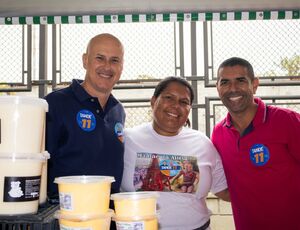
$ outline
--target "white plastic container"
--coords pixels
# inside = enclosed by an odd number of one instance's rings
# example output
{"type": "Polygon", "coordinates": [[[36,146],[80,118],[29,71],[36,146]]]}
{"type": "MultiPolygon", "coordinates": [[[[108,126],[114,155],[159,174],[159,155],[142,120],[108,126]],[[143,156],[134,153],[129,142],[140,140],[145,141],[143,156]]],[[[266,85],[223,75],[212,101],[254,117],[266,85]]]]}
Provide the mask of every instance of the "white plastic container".
{"type": "Polygon", "coordinates": [[[109,210],[108,212],[104,214],[86,215],[70,215],[64,214],[59,210],[55,213],[55,217],[60,220],[59,221],[60,229],[63,230],[110,230],[111,218],[113,214],[113,210],[109,210]]]}
{"type": "Polygon", "coordinates": [[[88,215],[86,216],[97,214],[106,214],[109,209],[110,191],[111,187],[111,183],[115,181],[114,177],[108,176],[67,176],[65,177],[61,177],[55,178],[54,183],[57,183],[58,185],[60,204],[60,209],[62,214],[79,215],[88,215]]]}
{"type": "Polygon", "coordinates": [[[47,200],[47,177],[48,159],[50,158],[50,154],[46,151],[44,151],[43,154],[46,160],[43,162],[42,167],[41,182],[40,193],[39,200],[39,204],[45,204],[47,200]]]}
{"type": "Polygon", "coordinates": [[[116,193],[111,195],[111,200],[114,200],[115,212],[117,217],[120,218],[134,218],[138,216],[139,217],[155,216],[156,214],[156,205],[158,196],[159,196],[157,192],[124,192],[122,193],[116,193]]]}
{"type": "Polygon", "coordinates": [[[3,153],[16,153],[14,154],[23,153],[40,153],[44,150],[44,146],[43,140],[45,133],[45,117],[48,110],[48,104],[45,99],[27,97],[15,96],[0,96],[0,155],[3,153]]]}
{"type": "Polygon", "coordinates": [[[0,215],[11,215],[30,214],[34,214],[38,211],[40,189],[42,166],[46,159],[44,154],[20,154],[20,152],[17,156],[11,153],[7,154],[2,153],[0,156],[0,215]]]}

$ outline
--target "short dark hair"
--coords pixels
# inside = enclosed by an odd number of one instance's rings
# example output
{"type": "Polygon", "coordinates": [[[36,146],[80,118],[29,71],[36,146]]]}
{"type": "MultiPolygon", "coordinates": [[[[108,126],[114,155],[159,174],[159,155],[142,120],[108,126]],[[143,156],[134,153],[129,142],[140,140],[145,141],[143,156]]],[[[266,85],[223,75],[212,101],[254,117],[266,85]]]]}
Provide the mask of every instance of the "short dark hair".
{"type": "Polygon", "coordinates": [[[254,80],[255,77],[253,68],[249,61],[246,60],[242,58],[238,57],[232,57],[228,59],[227,59],[221,63],[219,67],[217,72],[218,76],[218,80],[219,78],[219,70],[224,67],[232,67],[237,65],[242,66],[246,68],[248,72],[248,74],[251,80],[254,80]]]}
{"type": "Polygon", "coordinates": [[[170,83],[175,82],[187,87],[189,89],[190,93],[190,101],[191,105],[194,99],[194,93],[192,88],[189,82],[182,77],[172,76],[170,76],[160,81],[156,87],[154,91],[153,96],[157,98],[167,87],[170,83]]]}

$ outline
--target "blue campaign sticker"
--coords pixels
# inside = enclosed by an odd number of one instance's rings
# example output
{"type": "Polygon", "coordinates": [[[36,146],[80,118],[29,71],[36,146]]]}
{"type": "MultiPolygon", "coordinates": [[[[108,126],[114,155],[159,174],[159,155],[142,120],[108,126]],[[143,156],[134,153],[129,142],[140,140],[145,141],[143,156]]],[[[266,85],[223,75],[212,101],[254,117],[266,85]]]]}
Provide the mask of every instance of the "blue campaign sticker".
{"type": "Polygon", "coordinates": [[[179,163],[176,161],[171,160],[167,159],[162,159],[164,160],[160,160],[159,165],[160,170],[163,174],[167,176],[171,176],[171,177],[176,175],[181,171],[181,167],[179,163]]]}
{"type": "Polygon", "coordinates": [[[250,158],[253,163],[257,166],[262,166],[266,164],[269,160],[270,158],[270,154],[268,149],[265,145],[261,144],[254,144],[250,149],[250,158]]]}
{"type": "Polygon", "coordinates": [[[76,117],[78,125],[79,125],[82,130],[89,132],[94,130],[96,126],[96,120],[94,115],[91,111],[87,110],[81,110],[77,113],[77,117],[76,117]]]}
{"type": "Polygon", "coordinates": [[[115,124],[115,125],[114,129],[115,133],[120,141],[123,142],[124,130],[122,123],[118,122],[115,124]]]}

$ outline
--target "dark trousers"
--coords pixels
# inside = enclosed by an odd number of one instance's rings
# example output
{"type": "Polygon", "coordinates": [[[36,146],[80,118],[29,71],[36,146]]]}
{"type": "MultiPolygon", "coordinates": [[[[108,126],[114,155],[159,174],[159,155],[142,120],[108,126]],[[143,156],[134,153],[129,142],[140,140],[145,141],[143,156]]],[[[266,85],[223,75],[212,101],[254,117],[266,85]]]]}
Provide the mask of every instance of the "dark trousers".
{"type": "Polygon", "coordinates": [[[208,220],[205,224],[200,227],[195,229],[196,230],[205,230],[209,227],[210,223],[210,220],[208,220]]]}

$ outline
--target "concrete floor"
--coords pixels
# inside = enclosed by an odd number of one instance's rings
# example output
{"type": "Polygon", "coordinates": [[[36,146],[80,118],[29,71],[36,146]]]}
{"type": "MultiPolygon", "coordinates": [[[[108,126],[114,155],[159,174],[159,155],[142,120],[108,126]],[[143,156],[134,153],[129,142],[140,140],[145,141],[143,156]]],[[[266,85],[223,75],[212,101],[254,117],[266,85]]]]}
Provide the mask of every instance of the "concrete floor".
{"type": "Polygon", "coordinates": [[[232,215],[231,204],[228,202],[223,201],[214,196],[215,195],[210,194],[207,199],[207,204],[208,208],[212,211],[211,222],[211,230],[235,230],[233,219],[232,215]]]}

